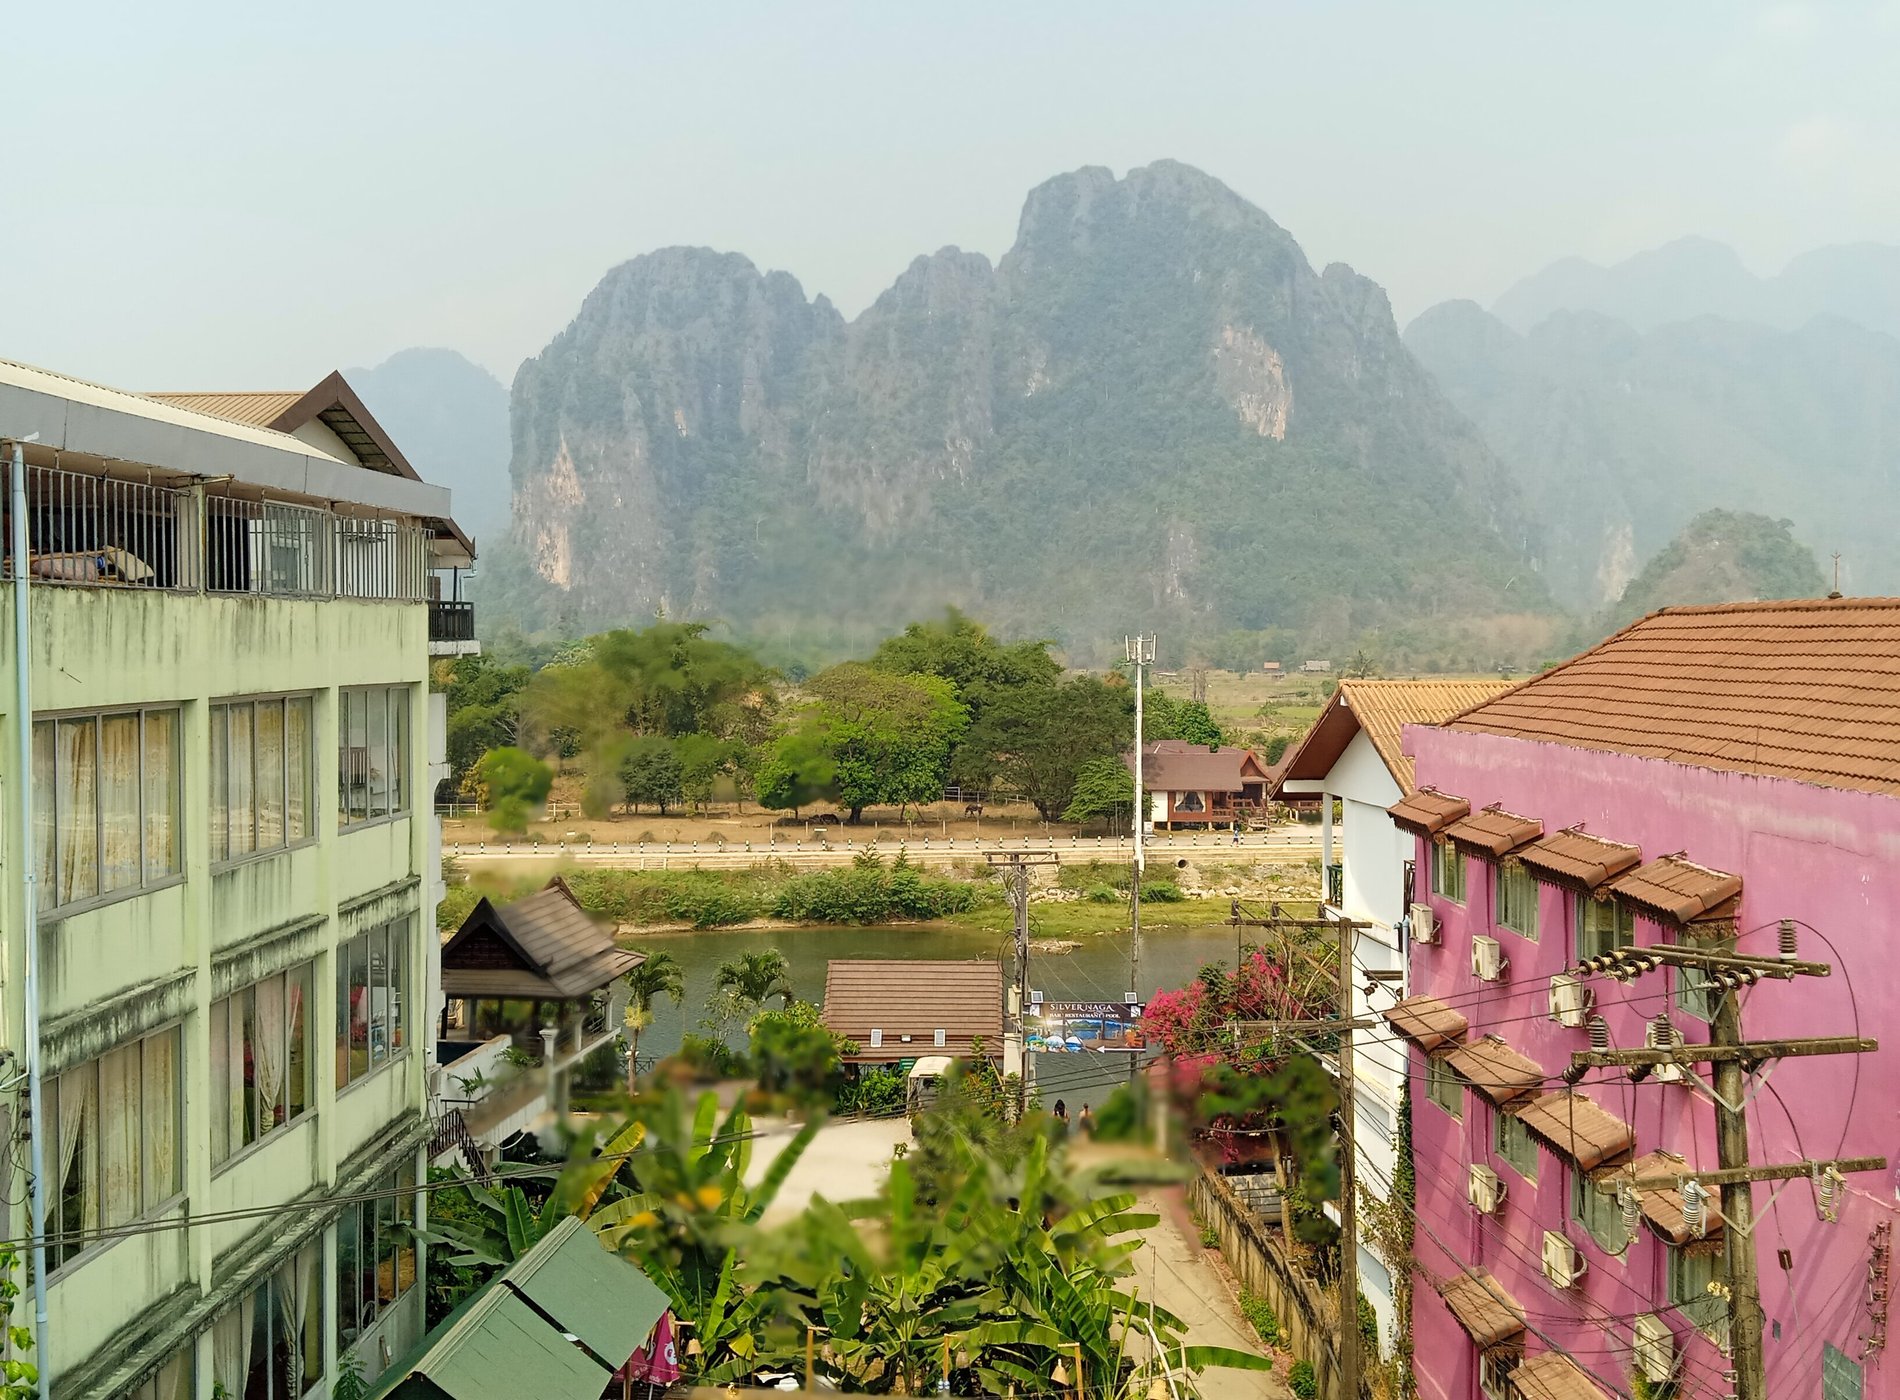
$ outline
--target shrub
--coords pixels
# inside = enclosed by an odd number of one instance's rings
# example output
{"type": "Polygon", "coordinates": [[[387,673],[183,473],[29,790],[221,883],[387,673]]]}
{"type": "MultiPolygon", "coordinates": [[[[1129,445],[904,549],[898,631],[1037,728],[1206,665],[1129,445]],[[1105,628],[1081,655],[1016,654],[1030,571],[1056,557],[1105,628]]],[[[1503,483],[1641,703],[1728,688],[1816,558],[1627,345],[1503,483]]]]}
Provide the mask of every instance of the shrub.
{"type": "Polygon", "coordinates": [[[1310,1362],[1301,1360],[1293,1363],[1288,1375],[1288,1384],[1294,1396],[1301,1400],[1317,1400],[1318,1388],[1313,1368],[1310,1362]]]}
{"type": "Polygon", "coordinates": [[[1122,897],[1118,892],[1108,885],[1104,884],[1098,884],[1088,888],[1086,897],[1090,902],[1106,904],[1118,903],[1122,897]]]}
{"type": "Polygon", "coordinates": [[[696,1074],[704,1078],[726,1079],[740,1077],[746,1070],[745,1056],[722,1041],[712,1037],[688,1033],[683,1036],[678,1058],[696,1074]]]}
{"type": "Polygon", "coordinates": [[[1238,1302],[1243,1315],[1266,1346],[1275,1347],[1279,1345],[1280,1335],[1277,1317],[1272,1308],[1263,1297],[1249,1290],[1244,1289],[1240,1291],[1238,1302]]]}
{"type": "Polygon", "coordinates": [[[1114,1089],[1104,1101],[1095,1118],[1094,1135],[1100,1141],[1129,1141],[1140,1134],[1140,1110],[1135,1094],[1124,1085],[1114,1089]]]}
{"type": "Polygon", "coordinates": [[[1178,884],[1171,881],[1154,880],[1143,883],[1141,890],[1141,897],[1144,902],[1157,903],[1180,902],[1185,898],[1178,884]]]}
{"type": "Polygon", "coordinates": [[[905,1073],[896,1067],[872,1067],[862,1069],[855,1079],[847,1079],[839,1086],[835,1099],[836,1112],[875,1117],[894,1116],[903,1112],[907,1105],[907,1086],[905,1073]]]}

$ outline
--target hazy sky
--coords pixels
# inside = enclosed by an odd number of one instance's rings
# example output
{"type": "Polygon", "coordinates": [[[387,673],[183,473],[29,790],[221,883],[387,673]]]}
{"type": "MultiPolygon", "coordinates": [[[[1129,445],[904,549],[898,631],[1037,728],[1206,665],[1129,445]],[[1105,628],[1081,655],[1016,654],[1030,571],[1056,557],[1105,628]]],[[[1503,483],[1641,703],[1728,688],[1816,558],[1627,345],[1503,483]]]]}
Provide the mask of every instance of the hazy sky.
{"type": "Polygon", "coordinates": [[[1730,241],[1759,272],[1825,242],[1900,241],[1900,4],[1593,3],[1005,4],[415,3],[87,5],[7,6],[0,121],[0,355],[138,389],[288,388],[415,344],[457,347],[506,380],[564,324],[606,267],[659,245],[709,244],[785,270],[855,314],[915,255],[951,243],[1001,256],[1028,187],[1066,168],[1180,158],[1223,179],[1294,233],[1315,265],[1343,259],[1388,287],[1401,322],[1444,297],[1492,298],[1517,278],[1566,253],[1607,261],[1690,232],[1730,241]]]}

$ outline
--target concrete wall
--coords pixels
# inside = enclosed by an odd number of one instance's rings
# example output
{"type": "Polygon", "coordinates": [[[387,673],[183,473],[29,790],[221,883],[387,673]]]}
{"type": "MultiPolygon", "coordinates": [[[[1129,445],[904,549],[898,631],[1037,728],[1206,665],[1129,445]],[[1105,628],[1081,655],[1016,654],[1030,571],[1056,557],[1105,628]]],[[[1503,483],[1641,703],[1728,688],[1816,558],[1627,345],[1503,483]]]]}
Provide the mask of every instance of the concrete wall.
{"type": "MultiPolygon", "coordinates": [[[[1743,1000],[1743,1032],[1751,1039],[1878,1033],[1900,960],[1900,803],[1891,798],[1475,734],[1408,728],[1421,783],[1541,819],[1547,832],[1582,822],[1593,835],[1639,844],[1646,859],[1671,852],[1742,877],[1740,951],[1772,954],[1778,919],[1803,920],[1802,955],[1834,965],[1832,977],[1763,982],[1743,1000]]],[[[1476,1395],[1473,1349],[1433,1292],[1433,1283],[1466,1262],[1486,1265],[1558,1345],[1571,1349],[1619,1389],[1627,1389],[1630,1316],[1667,1305],[1666,1249],[1645,1226],[1623,1258],[1607,1255],[1570,1216],[1570,1164],[1541,1148],[1534,1186],[1491,1153],[1491,1110],[1467,1092],[1464,1121],[1455,1122],[1419,1090],[1413,1103],[1419,1215],[1415,1333],[1420,1391],[1430,1400],[1467,1400],[1476,1395]],[[1562,1230],[1581,1250],[1589,1269],[1579,1288],[1556,1290],[1538,1267],[1544,1229],[1562,1230]],[[1491,1162],[1511,1188],[1501,1217],[1477,1217],[1465,1200],[1467,1162],[1491,1162]]],[[[1819,1396],[1823,1343],[1855,1356],[1869,1319],[1863,1295],[1873,1226],[1896,1216],[1892,1182],[1884,1175],[1855,1177],[1838,1223],[1820,1221],[1809,1184],[1799,1181],[1769,1205],[1769,1188],[1755,1188],[1768,1393],[1796,1400],[1819,1396]]],[[[1473,1038],[1491,1028],[1553,1075],[1586,1043],[1585,1033],[1547,1019],[1548,978],[1575,958],[1572,900],[1543,886],[1537,942],[1494,925],[1490,870],[1473,861],[1465,906],[1433,897],[1443,942],[1410,952],[1414,990],[1448,998],[1470,1019],[1473,1038]],[[1469,941],[1475,931],[1499,937],[1512,964],[1505,982],[1485,985],[1470,975],[1469,941]]],[[[1900,1102],[1900,1046],[1870,1055],[1783,1060],[1748,1109],[1753,1160],[1768,1163],[1818,1156],[1890,1154],[1900,1102]]],[[[1692,1087],[1593,1074],[1584,1091],[1636,1129],[1638,1153],[1663,1148],[1707,1169],[1715,1165],[1712,1107],[1692,1087]]],[[[1597,978],[1592,984],[1615,1046],[1641,1046],[1645,1019],[1666,1008],[1689,1040],[1706,1040],[1706,1027],[1675,1010],[1673,973],[1658,972],[1625,986],[1597,978]]],[[[1676,1319],[1695,1393],[1721,1393],[1722,1356],[1696,1332],[1676,1319]]],[[[1867,1366],[1864,1393],[1870,1400],[1900,1396],[1900,1368],[1867,1366]]],[[[1661,941],[1663,930],[1639,918],[1637,943],[1661,941]]],[[[1420,899],[1430,878],[1421,842],[1420,899]]]]}
{"type": "MultiPolygon", "coordinates": [[[[127,589],[32,588],[32,704],[35,712],[161,702],[180,705],[181,878],[170,886],[41,923],[41,1015],[77,1059],[108,1048],[157,1006],[183,1022],[183,1173],[189,1218],[281,1207],[338,1178],[340,1165],[399,1126],[423,1121],[426,1047],[434,1042],[421,980],[430,964],[435,878],[428,865],[426,606],[418,604],[196,596],[127,589]],[[314,693],[311,840],[212,874],[208,855],[208,707],[217,698],[281,692],[314,693]],[[213,1170],[207,1150],[212,1106],[207,1013],[212,1001],[268,972],[315,960],[307,1022],[310,1029],[313,1112],[213,1170]],[[335,1089],[336,944],[361,928],[391,918],[407,920],[412,988],[404,1053],[338,1096],[335,1089]],[[410,685],[408,806],[423,815],[337,832],[337,687],[361,684],[410,685]]],[[[163,1332],[151,1321],[223,1286],[214,1260],[267,1254],[287,1232],[309,1225],[310,1209],[300,1206],[277,1215],[136,1235],[101,1245],[52,1278],[50,1334],[37,1358],[52,1368],[56,1395],[84,1393],[83,1379],[138,1359],[139,1337],[163,1332]]],[[[10,880],[0,914],[0,1042],[23,1045],[25,946],[21,887],[10,880]]],[[[0,586],[0,700],[8,759],[15,743],[11,599],[0,586]]],[[[0,826],[14,868],[24,860],[8,761],[0,826]]],[[[28,1234],[23,1204],[8,1217],[13,1236],[28,1234]]],[[[10,1200],[24,1202],[23,1170],[11,1182],[10,1200]]],[[[209,1397],[212,1377],[202,1368],[198,1394],[209,1397]]],[[[13,1111],[26,1117],[24,1091],[13,1111]]]]}

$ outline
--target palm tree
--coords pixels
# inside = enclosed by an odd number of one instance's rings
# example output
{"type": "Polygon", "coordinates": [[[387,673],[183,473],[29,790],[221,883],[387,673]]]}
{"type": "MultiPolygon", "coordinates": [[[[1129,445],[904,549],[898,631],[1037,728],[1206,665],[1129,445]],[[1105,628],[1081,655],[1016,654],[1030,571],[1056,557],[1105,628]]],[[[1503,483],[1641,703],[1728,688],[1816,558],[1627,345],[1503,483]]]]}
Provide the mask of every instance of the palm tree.
{"type": "Polygon", "coordinates": [[[624,976],[631,993],[624,1021],[631,1032],[627,1072],[627,1087],[631,1095],[637,1086],[637,1049],[640,1032],[651,1020],[653,1002],[658,996],[667,995],[677,1007],[682,1002],[684,993],[683,970],[675,957],[669,952],[642,953],[644,960],[624,976]]]}
{"type": "Polygon", "coordinates": [[[719,965],[715,978],[715,990],[727,991],[756,1005],[761,1005],[774,996],[781,997],[788,1006],[795,997],[789,982],[789,966],[782,952],[774,948],[757,952],[749,952],[719,965]]]}

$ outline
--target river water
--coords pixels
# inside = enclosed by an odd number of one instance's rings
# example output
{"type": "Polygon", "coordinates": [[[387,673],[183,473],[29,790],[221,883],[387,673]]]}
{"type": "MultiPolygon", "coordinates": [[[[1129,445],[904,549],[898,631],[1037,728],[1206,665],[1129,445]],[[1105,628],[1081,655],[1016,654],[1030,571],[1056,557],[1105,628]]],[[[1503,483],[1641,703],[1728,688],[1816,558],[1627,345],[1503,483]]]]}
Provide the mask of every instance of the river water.
{"type": "MultiPolygon", "coordinates": [[[[792,985],[801,999],[822,1003],[827,960],[872,958],[1003,959],[1008,974],[1012,935],[1007,911],[998,911],[992,925],[979,930],[925,923],[899,926],[778,928],[757,930],[715,930],[630,937],[628,947],[672,953],[683,967],[684,999],[677,1007],[664,997],[654,1003],[652,1024],[640,1036],[641,1057],[665,1055],[677,1049],[684,1032],[697,1031],[719,964],[742,954],[776,947],[788,960],[792,985]]],[[[1030,984],[1050,1001],[1122,1001],[1129,985],[1130,936],[1124,931],[1073,935],[1074,948],[1059,953],[1032,948],[1030,984]]],[[[1144,933],[1138,990],[1144,1003],[1156,990],[1183,987],[1210,961],[1232,967],[1236,938],[1231,926],[1216,923],[1144,933]]],[[[1045,1101],[1064,1096],[1072,1113],[1092,1095],[1097,1099],[1127,1078],[1126,1060],[1122,1056],[1086,1053],[1038,1055],[1035,1073],[1045,1101]]]]}

